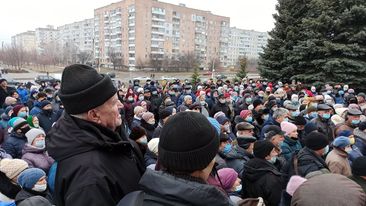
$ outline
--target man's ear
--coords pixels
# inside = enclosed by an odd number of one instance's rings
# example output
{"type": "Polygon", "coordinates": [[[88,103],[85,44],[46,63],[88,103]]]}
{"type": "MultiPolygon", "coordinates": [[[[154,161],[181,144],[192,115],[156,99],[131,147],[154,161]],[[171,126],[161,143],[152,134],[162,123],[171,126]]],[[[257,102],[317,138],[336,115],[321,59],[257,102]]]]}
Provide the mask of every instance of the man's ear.
{"type": "Polygon", "coordinates": [[[100,123],[100,117],[97,110],[93,109],[91,111],[90,109],[87,113],[87,118],[88,120],[96,123],[100,123]]]}

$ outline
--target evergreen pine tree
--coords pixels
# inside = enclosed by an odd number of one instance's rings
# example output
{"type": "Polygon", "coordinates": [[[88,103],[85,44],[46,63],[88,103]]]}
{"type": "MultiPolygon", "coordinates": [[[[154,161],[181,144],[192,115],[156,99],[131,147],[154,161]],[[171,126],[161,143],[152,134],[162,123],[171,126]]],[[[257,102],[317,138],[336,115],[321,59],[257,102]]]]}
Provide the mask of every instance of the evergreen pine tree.
{"type": "Polygon", "coordinates": [[[246,57],[241,57],[238,59],[240,68],[236,75],[236,76],[241,80],[247,76],[246,67],[247,69],[247,61],[248,61],[246,57]]]}

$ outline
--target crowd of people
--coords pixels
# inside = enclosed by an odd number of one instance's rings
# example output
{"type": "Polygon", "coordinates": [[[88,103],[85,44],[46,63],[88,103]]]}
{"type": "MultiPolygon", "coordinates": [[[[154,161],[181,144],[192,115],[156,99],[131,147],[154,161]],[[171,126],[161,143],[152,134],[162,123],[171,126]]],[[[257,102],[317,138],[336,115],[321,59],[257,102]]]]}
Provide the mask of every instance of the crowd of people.
{"type": "Polygon", "coordinates": [[[0,103],[1,107],[0,136],[0,205],[185,205],[248,205],[291,206],[329,205],[366,206],[366,94],[344,84],[332,85],[307,86],[299,82],[286,83],[247,79],[236,82],[211,79],[193,84],[187,81],[134,81],[117,89],[108,76],[99,73],[89,66],[76,64],[64,68],[61,81],[52,85],[45,82],[40,85],[21,84],[16,88],[8,87],[6,79],[0,79],[0,103]]]}

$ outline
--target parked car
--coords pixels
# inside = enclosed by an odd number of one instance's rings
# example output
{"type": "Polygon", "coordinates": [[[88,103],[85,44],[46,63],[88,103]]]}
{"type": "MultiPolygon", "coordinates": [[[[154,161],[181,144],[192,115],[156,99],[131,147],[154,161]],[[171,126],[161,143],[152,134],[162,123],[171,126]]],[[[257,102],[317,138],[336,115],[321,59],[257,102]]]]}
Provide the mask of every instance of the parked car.
{"type": "Polygon", "coordinates": [[[41,82],[49,83],[53,84],[60,80],[48,75],[39,75],[35,78],[35,82],[38,84],[41,84],[41,82]]]}

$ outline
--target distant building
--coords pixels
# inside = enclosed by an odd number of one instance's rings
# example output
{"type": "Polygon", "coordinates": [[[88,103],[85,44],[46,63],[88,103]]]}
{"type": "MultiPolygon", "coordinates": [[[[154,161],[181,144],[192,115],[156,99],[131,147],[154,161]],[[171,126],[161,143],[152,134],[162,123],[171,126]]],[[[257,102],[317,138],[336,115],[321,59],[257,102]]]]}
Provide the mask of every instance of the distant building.
{"type": "Polygon", "coordinates": [[[248,58],[259,58],[259,53],[263,53],[263,47],[265,47],[267,43],[269,36],[267,32],[257,32],[259,31],[241,29],[234,27],[230,27],[230,36],[228,45],[227,60],[226,62],[227,66],[232,66],[236,65],[239,57],[244,56],[248,58]]]}
{"type": "Polygon", "coordinates": [[[26,31],[28,32],[19,33],[12,37],[12,45],[16,45],[17,47],[22,48],[26,51],[31,51],[36,49],[36,42],[35,31],[26,31]]]}
{"type": "Polygon", "coordinates": [[[47,46],[52,45],[54,48],[58,43],[58,38],[59,40],[58,34],[58,30],[56,29],[54,29],[54,27],[50,25],[49,25],[45,28],[36,28],[35,31],[36,48],[39,53],[42,53],[47,46]]]}
{"type": "Polygon", "coordinates": [[[230,18],[213,14],[208,11],[187,8],[184,4],[176,5],[155,0],[124,0],[94,10],[94,32],[95,41],[94,46],[95,58],[101,63],[106,64],[110,63],[108,53],[114,52],[123,57],[124,64],[134,68],[140,62],[147,62],[150,58],[162,59],[166,57],[175,57],[190,52],[195,54],[200,59],[202,63],[201,67],[207,68],[210,63],[215,59],[227,59],[227,48],[229,41],[229,32],[230,18]]]}
{"type": "Polygon", "coordinates": [[[59,44],[63,47],[67,46],[72,47],[76,47],[77,51],[80,52],[91,52],[93,51],[93,47],[94,25],[94,19],[92,18],[90,19],[85,19],[85,20],[67,24],[57,27],[57,29],[59,33],[59,44]]]}

